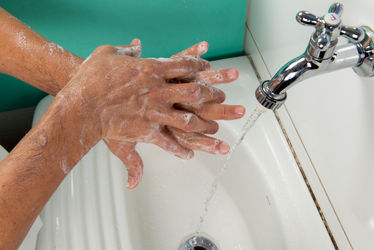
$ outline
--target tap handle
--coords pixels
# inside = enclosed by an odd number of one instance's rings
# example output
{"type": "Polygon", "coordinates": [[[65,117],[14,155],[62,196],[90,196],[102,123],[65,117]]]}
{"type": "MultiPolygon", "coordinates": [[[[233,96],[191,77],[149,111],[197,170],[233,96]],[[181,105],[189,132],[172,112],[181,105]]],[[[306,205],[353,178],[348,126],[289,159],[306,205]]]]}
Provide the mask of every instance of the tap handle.
{"type": "Polygon", "coordinates": [[[331,30],[335,29],[340,26],[341,22],[340,18],[342,14],[343,10],[343,4],[339,3],[335,3],[330,6],[328,13],[322,17],[319,17],[319,18],[315,15],[307,11],[301,11],[297,13],[296,18],[297,22],[298,22],[303,25],[307,25],[316,26],[317,29],[324,29],[322,28],[327,27],[331,30]]]}
{"type": "Polygon", "coordinates": [[[334,13],[338,15],[340,18],[343,12],[343,4],[339,3],[335,3],[331,5],[329,9],[328,13],[334,13]]]}
{"type": "Polygon", "coordinates": [[[297,22],[303,25],[309,25],[316,26],[318,22],[318,18],[314,15],[307,11],[301,11],[297,13],[296,18],[297,22]]]}
{"type": "Polygon", "coordinates": [[[346,26],[342,26],[341,28],[340,35],[343,36],[353,43],[358,43],[362,42],[365,37],[365,33],[361,28],[346,26]]]}

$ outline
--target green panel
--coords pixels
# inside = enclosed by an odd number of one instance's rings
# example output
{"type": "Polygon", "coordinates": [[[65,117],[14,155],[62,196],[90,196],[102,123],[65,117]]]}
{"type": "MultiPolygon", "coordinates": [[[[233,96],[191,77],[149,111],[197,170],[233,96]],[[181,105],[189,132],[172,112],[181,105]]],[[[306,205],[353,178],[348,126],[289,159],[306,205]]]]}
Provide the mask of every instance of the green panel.
{"type": "MultiPolygon", "coordinates": [[[[143,46],[143,57],[167,57],[202,40],[210,42],[210,49],[205,58],[223,58],[229,56],[242,54],[243,49],[244,29],[246,10],[246,0],[235,0],[231,1],[223,0],[0,0],[0,5],[14,15],[50,40],[73,52],[82,57],[86,57],[98,46],[104,44],[120,45],[127,44],[134,38],[142,39],[143,46]]],[[[35,105],[35,100],[41,97],[42,93],[31,88],[27,88],[24,83],[0,75],[0,111],[35,105]]]]}
{"type": "Polygon", "coordinates": [[[19,80],[10,76],[4,74],[0,74],[0,112],[5,111],[13,110],[28,107],[35,106],[46,94],[43,92],[27,84],[26,84],[19,80]]]}

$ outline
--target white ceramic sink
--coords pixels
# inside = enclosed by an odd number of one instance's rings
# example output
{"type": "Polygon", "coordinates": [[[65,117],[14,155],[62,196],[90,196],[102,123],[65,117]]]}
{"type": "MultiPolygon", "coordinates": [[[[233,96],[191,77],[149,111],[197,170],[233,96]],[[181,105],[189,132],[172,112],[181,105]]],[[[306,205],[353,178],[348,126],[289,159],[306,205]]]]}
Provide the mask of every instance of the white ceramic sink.
{"type": "MultiPolygon", "coordinates": [[[[168,250],[176,250],[184,238],[195,231],[214,175],[222,165],[225,157],[198,153],[192,161],[180,160],[152,145],[140,144],[138,149],[144,160],[145,170],[143,179],[139,187],[131,192],[126,189],[127,175],[123,164],[109,152],[103,143],[99,143],[80,162],[61,185],[44,209],[41,215],[44,225],[39,235],[37,249],[44,250],[58,249],[79,250],[85,249],[168,250]]],[[[280,249],[333,249],[330,239],[320,218],[273,113],[268,112],[263,115],[235,153],[229,168],[220,182],[217,194],[211,204],[207,219],[201,231],[210,236],[219,246],[221,250],[280,249]]],[[[258,82],[246,56],[212,62],[213,68],[235,67],[240,71],[240,77],[237,82],[220,87],[227,92],[227,103],[245,105],[247,109],[247,116],[255,106],[254,91],[258,82]]],[[[239,134],[245,118],[238,121],[222,122],[218,136],[232,144],[239,134]]],[[[37,107],[34,121],[38,120],[51,101],[52,97],[47,97],[37,107]]]]}

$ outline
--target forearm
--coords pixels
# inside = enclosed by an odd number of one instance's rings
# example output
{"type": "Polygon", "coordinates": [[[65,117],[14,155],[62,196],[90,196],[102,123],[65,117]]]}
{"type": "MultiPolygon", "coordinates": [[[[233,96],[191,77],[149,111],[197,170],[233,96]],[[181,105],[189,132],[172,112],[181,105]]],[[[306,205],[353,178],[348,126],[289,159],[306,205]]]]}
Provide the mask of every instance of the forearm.
{"type": "Polygon", "coordinates": [[[23,23],[1,8],[0,9],[0,72],[11,75],[50,94],[55,95],[62,89],[74,74],[75,70],[81,63],[83,59],[51,42],[31,29],[23,23]]]}
{"type": "Polygon", "coordinates": [[[92,128],[85,127],[83,116],[85,112],[77,112],[76,107],[80,104],[75,101],[58,95],[46,113],[39,122],[24,138],[0,165],[0,249],[16,249],[28,231],[34,220],[50,197],[67,174],[88,150],[97,143],[99,132],[92,128]]]}

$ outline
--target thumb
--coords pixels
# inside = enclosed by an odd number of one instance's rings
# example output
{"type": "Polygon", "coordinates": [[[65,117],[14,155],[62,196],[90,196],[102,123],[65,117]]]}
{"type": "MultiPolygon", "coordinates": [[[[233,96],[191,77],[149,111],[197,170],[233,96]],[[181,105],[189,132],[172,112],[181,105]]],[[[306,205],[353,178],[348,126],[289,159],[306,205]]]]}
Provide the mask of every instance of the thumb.
{"type": "Polygon", "coordinates": [[[117,156],[124,164],[128,172],[128,182],[127,187],[130,189],[134,189],[139,183],[142,177],[143,173],[143,163],[141,158],[139,154],[135,151],[135,147],[136,143],[130,142],[126,142],[115,140],[108,139],[104,139],[104,141],[113,154],[117,156]]]}

